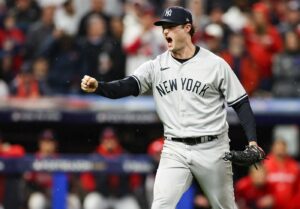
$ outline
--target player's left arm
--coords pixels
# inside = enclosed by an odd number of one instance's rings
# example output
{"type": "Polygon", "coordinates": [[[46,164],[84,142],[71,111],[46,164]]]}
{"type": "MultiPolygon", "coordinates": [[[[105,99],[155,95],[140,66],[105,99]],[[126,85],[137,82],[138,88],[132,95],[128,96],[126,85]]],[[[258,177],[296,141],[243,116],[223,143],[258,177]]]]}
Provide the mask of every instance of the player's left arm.
{"type": "Polygon", "coordinates": [[[246,166],[254,165],[259,162],[265,159],[265,154],[262,148],[257,145],[256,126],[254,114],[253,114],[247,94],[237,77],[233,71],[227,63],[224,60],[221,64],[219,74],[219,89],[223,94],[228,105],[232,107],[236,112],[239,118],[248,140],[249,144],[243,151],[237,151],[233,150],[229,152],[225,152],[224,160],[231,161],[236,164],[246,166]]]}
{"type": "Polygon", "coordinates": [[[254,115],[252,111],[248,97],[246,92],[242,85],[233,71],[227,63],[222,59],[219,64],[219,68],[220,68],[218,76],[218,87],[219,91],[223,94],[228,105],[234,109],[238,116],[241,124],[248,139],[249,145],[257,145],[256,126],[254,115]]]}
{"type": "Polygon", "coordinates": [[[237,114],[241,124],[244,130],[249,143],[249,145],[257,145],[256,126],[255,119],[248,97],[245,97],[240,101],[231,106],[235,111],[237,114]]]}

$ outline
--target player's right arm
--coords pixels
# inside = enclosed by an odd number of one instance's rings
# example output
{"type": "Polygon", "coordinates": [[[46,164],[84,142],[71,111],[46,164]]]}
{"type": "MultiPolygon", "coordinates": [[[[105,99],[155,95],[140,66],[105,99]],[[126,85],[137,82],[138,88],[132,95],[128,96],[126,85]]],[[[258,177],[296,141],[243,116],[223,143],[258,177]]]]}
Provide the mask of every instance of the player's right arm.
{"type": "Polygon", "coordinates": [[[152,60],[146,62],[137,68],[133,75],[120,80],[117,80],[109,82],[99,82],[94,78],[90,76],[86,75],[82,78],[81,85],[82,90],[88,93],[95,93],[102,96],[109,98],[114,99],[120,98],[128,96],[137,96],[144,93],[150,89],[152,85],[154,65],[152,60]]]}
{"type": "Polygon", "coordinates": [[[95,92],[98,87],[98,81],[94,78],[90,76],[86,75],[82,78],[81,83],[81,89],[86,92],[89,93],[95,92]]]}
{"type": "Polygon", "coordinates": [[[124,79],[112,81],[113,82],[99,82],[94,78],[90,76],[86,75],[82,78],[81,85],[81,89],[86,92],[89,93],[95,93],[102,96],[109,98],[114,99],[120,98],[128,96],[138,96],[139,94],[139,86],[136,79],[132,77],[134,76],[124,78],[124,79]]]}

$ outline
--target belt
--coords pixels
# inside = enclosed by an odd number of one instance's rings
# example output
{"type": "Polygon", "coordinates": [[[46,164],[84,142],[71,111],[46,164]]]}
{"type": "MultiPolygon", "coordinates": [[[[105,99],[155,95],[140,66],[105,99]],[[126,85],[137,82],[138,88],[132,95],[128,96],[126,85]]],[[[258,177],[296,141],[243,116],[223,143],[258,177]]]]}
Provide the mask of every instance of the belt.
{"type": "Polygon", "coordinates": [[[193,137],[183,138],[178,138],[170,137],[166,137],[166,139],[172,141],[179,142],[189,145],[194,145],[198,144],[212,141],[219,138],[217,137],[219,136],[214,135],[210,135],[208,136],[193,137]]]}

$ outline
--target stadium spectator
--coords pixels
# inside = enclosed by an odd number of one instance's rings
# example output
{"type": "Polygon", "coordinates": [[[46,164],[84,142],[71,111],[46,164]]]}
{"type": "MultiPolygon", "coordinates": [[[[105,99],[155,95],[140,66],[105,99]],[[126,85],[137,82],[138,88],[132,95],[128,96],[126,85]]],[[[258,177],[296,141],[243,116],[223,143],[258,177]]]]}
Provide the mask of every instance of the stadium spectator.
{"type": "Polygon", "coordinates": [[[49,84],[54,94],[64,94],[79,93],[79,84],[80,76],[82,73],[82,66],[81,53],[78,45],[74,37],[72,37],[66,34],[61,30],[54,30],[52,34],[48,39],[44,41],[41,52],[41,56],[45,57],[49,62],[49,84]]]}
{"type": "Polygon", "coordinates": [[[10,85],[10,89],[11,95],[20,98],[36,98],[40,97],[41,93],[41,92],[38,81],[35,78],[32,72],[32,71],[31,67],[29,63],[25,63],[22,67],[21,71],[14,79],[10,85]]]}
{"type": "Polygon", "coordinates": [[[18,71],[13,68],[14,67],[13,62],[13,56],[7,53],[3,53],[0,60],[0,76],[6,84],[9,84],[13,79],[15,75],[15,73],[13,72],[18,71]]]}
{"type": "Polygon", "coordinates": [[[126,56],[125,52],[122,46],[122,38],[124,30],[124,28],[123,19],[120,17],[111,17],[110,21],[110,25],[109,30],[111,34],[112,41],[114,46],[114,51],[112,55],[112,59],[114,60],[113,66],[116,72],[117,70],[118,72],[118,76],[120,76],[120,78],[124,78],[125,74],[126,56]]]}
{"type": "Polygon", "coordinates": [[[36,22],[29,26],[29,28],[26,37],[26,44],[25,42],[26,50],[26,59],[30,59],[34,58],[39,55],[41,51],[41,47],[44,41],[50,38],[48,37],[53,33],[54,27],[54,23],[53,18],[54,20],[54,15],[55,7],[51,6],[45,6],[42,10],[41,18],[36,22]]]}
{"type": "Polygon", "coordinates": [[[230,6],[230,8],[226,11],[222,17],[222,19],[230,28],[233,32],[238,33],[244,28],[246,24],[248,19],[247,16],[247,11],[250,5],[248,0],[233,0],[234,3],[230,6]]]}
{"type": "Polygon", "coordinates": [[[125,51],[127,54],[126,75],[131,75],[136,68],[143,63],[148,60],[153,58],[164,51],[166,46],[165,45],[165,41],[163,38],[161,29],[154,27],[153,23],[155,19],[155,15],[153,6],[148,4],[145,4],[137,6],[139,10],[136,14],[139,19],[139,25],[125,25],[125,30],[123,36],[123,44],[125,51]]]}
{"type": "Polygon", "coordinates": [[[205,27],[203,37],[203,42],[201,45],[208,49],[214,53],[219,55],[223,49],[222,45],[222,41],[224,33],[223,29],[222,28],[219,24],[218,24],[213,23],[209,24],[205,27]]]}
{"type": "Polygon", "coordinates": [[[236,202],[237,202],[239,209],[269,209],[273,208],[274,204],[274,199],[271,192],[271,187],[267,180],[267,176],[266,169],[261,165],[258,165],[250,167],[248,175],[238,180],[235,185],[236,202]]]}
{"type": "MultiPolygon", "coordinates": [[[[51,200],[52,184],[52,174],[45,172],[26,172],[24,175],[24,179],[26,183],[26,192],[28,199],[27,205],[28,209],[46,209],[50,207],[51,203],[50,198],[51,200]]],[[[55,136],[53,131],[49,129],[45,129],[40,135],[38,141],[38,149],[35,155],[37,159],[49,158],[53,158],[58,157],[58,143],[55,136]]],[[[68,209],[80,209],[80,201],[75,194],[69,194],[67,199],[68,209]]]]}
{"type": "Polygon", "coordinates": [[[222,37],[222,41],[221,43],[223,48],[227,47],[228,43],[228,39],[232,31],[228,25],[223,21],[224,9],[224,8],[221,4],[215,3],[217,4],[214,4],[209,12],[209,17],[210,21],[209,24],[217,24],[220,26],[221,26],[223,33],[222,37]]]}
{"type": "Polygon", "coordinates": [[[123,18],[124,28],[124,32],[122,38],[122,45],[126,50],[127,45],[129,46],[132,42],[134,40],[141,34],[142,30],[142,26],[139,20],[140,12],[141,12],[140,7],[142,6],[140,2],[139,4],[139,1],[128,1],[124,3],[125,10],[125,14],[123,18]]]}
{"type": "Polygon", "coordinates": [[[209,22],[209,17],[205,14],[204,1],[205,0],[192,0],[185,2],[187,3],[187,7],[192,13],[193,17],[193,21],[196,28],[194,29],[202,31],[204,28],[209,22]]]}
{"type": "Polygon", "coordinates": [[[279,32],[283,35],[287,32],[291,31],[295,31],[300,28],[300,2],[296,0],[291,0],[293,1],[284,2],[286,9],[285,8],[284,18],[279,22],[277,27],[278,27],[279,32]]]}
{"type": "MultiPolygon", "coordinates": [[[[75,9],[77,14],[79,17],[79,23],[81,19],[83,15],[84,15],[90,10],[91,0],[73,0],[75,9]]],[[[43,0],[46,1],[50,1],[48,0],[43,0]]],[[[79,25],[78,26],[79,28],[79,25]]]]}
{"type": "Polygon", "coordinates": [[[241,82],[245,89],[248,94],[248,95],[252,96],[256,91],[258,87],[259,83],[259,72],[257,67],[256,64],[247,51],[245,47],[245,41],[242,35],[240,34],[232,34],[229,38],[229,42],[227,50],[222,51],[219,55],[229,64],[241,82]]]}
{"type": "Polygon", "coordinates": [[[41,95],[46,96],[52,95],[52,89],[50,88],[48,74],[49,68],[49,64],[47,60],[45,58],[41,57],[37,57],[37,58],[33,60],[32,67],[33,76],[34,78],[38,83],[39,88],[41,95]]]}
{"type": "Polygon", "coordinates": [[[55,12],[54,17],[54,24],[56,29],[59,30],[63,31],[63,33],[69,36],[73,36],[72,37],[76,36],[80,19],[79,15],[76,10],[74,5],[73,0],[65,0],[62,6],[58,7],[55,12]]]}
{"type": "MultiPolygon", "coordinates": [[[[106,15],[104,11],[106,0],[91,0],[91,7],[89,11],[82,17],[79,24],[78,35],[78,36],[82,37],[87,35],[88,21],[89,20],[91,16],[98,15],[103,18],[103,19],[105,22],[105,27],[108,28],[110,17],[107,15],[106,15]]],[[[108,32],[107,30],[106,32],[108,32]]]]}
{"type": "Polygon", "coordinates": [[[193,37],[193,42],[198,45],[201,40],[205,26],[209,23],[209,19],[207,15],[205,14],[204,1],[205,0],[191,0],[186,2],[187,6],[188,9],[192,12],[194,25],[195,27],[195,33],[193,37]]]}
{"type": "MultiPolygon", "coordinates": [[[[235,3],[231,0],[232,1],[215,0],[209,0],[211,1],[206,1],[206,6],[208,14],[210,10],[211,11],[214,7],[218,7],[224,11],[225,11],[233,4],[235,3]]],[[[240,0],[242,1],[244,0],[240,0]]]]}
{"type": "MultiPolygon", "coordinates": [[[[23,175],[26,182],[27,195],[29,195],[28,202],[28,209],[35,209],[39,208],[44,209],[48,208],[49,204],[50,204],[49,200],[51,195],[52,177],[51,173],[41,172],[27,172],[23,175]]],[[[38,149],[35,155],[38,158],[49,158],[57,156],[57,142],[55,138],[54,133],[50,130],[44,130],[38,138],[38,149]]]]}
{"type": "Polygon", "coordinates": [[[49,68],[47,60],[41,57],[35,59],[32,63],[28,62],[23,64],[21,71],[14,79],[11,83],[10,86],[10,91],[11,95],[16,97],[23,98],[36,98],[42,96],[51,95],[52,91],[49,85],[48,80],[48,68],[49,68]]]}
{"type": "Polygon", "coordinates": [[[271,149],[271,153],[267,157],[264,163],[267,173],[267,181],[271,186],[272,190],[271,191],[274,198],[274,205],[273,209],[280,209],[285,208],[289,209],[291,207],[290,204],[299,190],[299,166],[297,161],[290,157],[287,153],[287,146],[285,140],[282,138],[276,138],[273,143],[271,149]]]}
{"type": "Polygon", "coordinates": [[[299,64],[295,64],[300,62],[300,38],[295,32],[291,31],[285,34],[284,39],[285,50],[281,53],[275,56],[272,69],[273,77],[273,83],[272,90],[273,96],[278,97],[300,97],[300,92],[299,90],[300,86],[300,82],[299,84],[300,79],[299,64]]]}
{"type": "MultiPolygon", "coordinates": [[[[12,12],[8,12],[4,19],[4,28],[0,28],[0,54],[3,56],[1,57],[10,58],[9,62],[4,64],[11,64],[6,67],[11,68],[8,70],[13,70],[13,75],[16,75],[21,66],[23,62],[23,57],[24,53],[23,52],[25,40],[25,35],[16,25],[16,21],[15,16],[12,12]]],[[[4,60],[3,63],[5,62],[4,60]]]]}
{"type": "Polygon", "coordinates": [[[115,16],[111,18],[110,24],[110,28],[111,34],[114,38],[117,45],[120,45],[120,50],[122,50],[121,47],[121,42],[124,30],[124,28],[123,21],[121,17],[119,17],[115,16]]]}
{"type": "Polygon", "coordinates": [[[8,158],[13,157],[23,157],[25,154],[25,149],[19,144],[11,144],[5,140],[5,139],[2,133],[0,133],[0,157],[8,158]]]}
{"type": "Polygon", "coordinates": [[[116,0],[110,0],[108,1],[106,0],[105,5],[104,11],[106,15],[107,14],[110,17],[121,17],[123,15],[124,11],[123,12],[124,8],[123,7],[124,1],[116,0]],[[107,2],[109,3],[106,3],[107,2]]]}
{"type": "Polygon", "coordinates": [[[17,26],[25,33],[27,32],[29,26],[36,21],[37,21],[40,16],[40,9],[35,0],[17,0],[15,1],[14,2],[14,7],[12,8],[12,12],[15,14],[17,26]]]}
{"type": "MultiPolygon", "coordinates": [[[[142,186],[140,176],[136,174],[114,173],[84,173],[81,177],[81,183],[82,187],[87,194],[84,199],[83,204],[83,209],[111,209],[109,208],[118,209],[139,209],[138,201],[136,199],[133,194],[138,187],[142,186]]],[[[112,128],[105,128],[99,138],[99,144],[96,149],[96,153],[106,158],[116,158],[120,156],[125,153],[125,152],[120,143],[118,137],[115,132],[112,128]]]]}
{"type": "Polygon", "coordinates": [[[246,42],[247,49],[254,61],[257,65],[259,69],[261,79],[260,80],[259,89],[260,89],[270,93],[271,87],[272,73],[271,68],[273,55],[279,52],[282,48],[282,41],[278,31],[275,27],[270,24],[269,15],[269,11],[266,5],[260,2],[253,5],[252,12],[252,18],[249,24],[243,30],[246,42]]]}
{"type": "Polygon", "coordinates": [[[90,18],[87,21],[87,35],[81,40],[80,44],[84,69],[85,74],[89,74],[94,76],[103,81],[109,81],[123,78],[124,74],[125,62],[125,55],[117,41],[114,37],[108,37],[106,34],[107,29],[106,27],[105,20],[100,16],[96,14],[88,17],[90,18]]]}

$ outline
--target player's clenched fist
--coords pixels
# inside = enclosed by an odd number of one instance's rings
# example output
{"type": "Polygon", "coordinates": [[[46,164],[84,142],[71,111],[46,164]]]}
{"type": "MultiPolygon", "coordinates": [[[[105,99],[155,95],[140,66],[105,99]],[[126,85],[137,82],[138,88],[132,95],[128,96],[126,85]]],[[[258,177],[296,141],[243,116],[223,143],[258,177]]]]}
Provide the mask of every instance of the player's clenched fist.
{"type": "Polygon", "coordinates": [[[86,75],[82,78],[81,83],[81,89],[86,92],[91,93],[91,92],[95,92],[96,88],[97,90],[98,84],[98,83],[96,79],[87,75],[86,75]]]}

